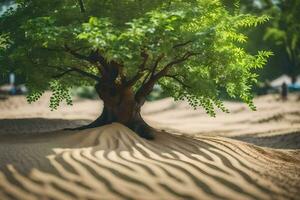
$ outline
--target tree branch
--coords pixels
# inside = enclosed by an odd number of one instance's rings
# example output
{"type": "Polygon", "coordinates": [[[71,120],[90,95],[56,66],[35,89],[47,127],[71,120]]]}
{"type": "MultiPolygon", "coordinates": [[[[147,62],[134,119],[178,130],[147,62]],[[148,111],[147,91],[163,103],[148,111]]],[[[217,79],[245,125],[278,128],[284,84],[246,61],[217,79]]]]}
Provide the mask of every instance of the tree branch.
{"type": "Polygon", "coordinates": [[[167,74],[168,70],[174,65],[179,64],[187,60],[191,57],[197,55],[199,55],[199,53],[187,52],[180,58],[175,60],[174,60],[170,62],[159,72],[154,76],[156,80],[157,79],[158,79],[167,74]]]}
{"type": "Polygon", "coordinates": [[[148,72],[144,79],[142,83],[142,86],[145,85],[145,84],[150,76],[151,74],[151,72],[148,72]]]}
{"type": "Polygon", "coordinates": [[[173,46],[173,49],[185,46],[193,42],[194,41],[190,40],[188,41],[183,43],[177,44],[173,46]]]}
{"type": "MultiPolygon", "coordinates": [[[[59,78],[67,74],[72,72],[76,72],[86,77],[90,78],[94,80],[99,81],[101,80],[100,77],[97,76],[93,74],[87,72],[78,68],[74,67],[68,67],[70,68],[66,70],[62,67],[49,65],[43,65],[50,68],[55,69],[62,71],[65,71],[60,74],[53,76],[51,77],[54,78],[59,78]]],[[[40,64],[34,61],[33,58],[31,58],[28,54],[27,56],[28,58],[31,63],[35,65],[40,65],[40,64]]]]}
{"type": "MultiPolygon", "coordinates": [[[[72,72],[76,72],[79,73],[79,74],[92,79],[98,81],[100,81],[100,78],[99,77],[95,75],[82,70],[74,67],[72,67],[59,74],[52,77],[53,78],[57,79],[62,77],[67,74],[72,72]]],[[[59,67],[51,66],[57,69],[61,70],[63,69],[59,67]]]]}
{"type": "Polygon", "coordinates": [[[83,55],[78,53],[77,51],[83,48],[81,48],[77,50],[71,49],[66,43],[64,46],[65,51],[72,55],[73,56],[78,59],[87,61],[91,63],[100,63],[100,67],[99,65],[97,66],[100,72],[100,73],[105,74],[107,70],[108,64],[105,59],[99,52],[99,50],[91,51],[90,55],[88,56],[83,55]]]}
{"type": "Polygon", "coordinates": [[[85,60],[91,62],[96,62],[92,60],[89,56],[85,56],[78,53],[77,52],[77,51],[72,49],[67,45],[65,43],[64,47],[65,51],[69,53],[76,58],[83,60],[85,60]]]}
{"type": "Polygon", "coordinates": [[[141,64],[139,68],[142,70],[144,70],[146,66],[146,64],[148,60],[149,56],[144,49],[141,53],[141,57],[143,58],[143,62],[141,64]]]}
{"type": "Polygon", "coordinates": [[[166,75],[163,77],[172,78],[173,79],[182,85],[183,87],[191,89],[190,88],[192,87],[188,85],[184,83],[184,82],[177,78],[178,75],[166,75]]]}
{"type": "Polygon", "coordinates": [[[191,57],[199,54],[200,53],[186,52],[181,58],[174,60],[168,63],[162,70],[155,74],[145,83],[140,87],[136,93],[136,95],[135,97],[138,102],[143,102],[145,98],[152,90],[155,84],[158,80],[164,76],[166,76],[170,68],[174,65],[179,64],[185,61],[191,57]]]}
{"type": "Polygon", "coordinates": [[[140,66],[139,65],[139,69],[137,73],[131,80],[127,81],[126,86],[129,87],[127,86],[132,86],[144,75],[145,67],[146,69],[146,64],[148,60],[149,56],[144,50],[143,52],[142,50],[141,55],[143,59],[143,60],[140,66]]]}
{"type": "Polygon", "coordinates": [[[107,70],[109,64],[105,58],[105,57],[100,54],[99,49],[96,50],[92,52],[91,53],[89,57],[91,61],[92,60],[94,62],[99,62],[102,66],[104,70],[107,70]]]}
{"type": "Polygon", "coordinates": [[[153,77],[157,68],[160,61],[164,58],[165,54],[163,54],[159,55],[159,56],[156,60],[152,68],[151,75],[151,77],[153,77]]]}
{"type": "Polygon", "coordinates": [[[85,13],[85,7],[83,1],[84,0],[78,0],[80,8],[81,13],[85,13]]]}

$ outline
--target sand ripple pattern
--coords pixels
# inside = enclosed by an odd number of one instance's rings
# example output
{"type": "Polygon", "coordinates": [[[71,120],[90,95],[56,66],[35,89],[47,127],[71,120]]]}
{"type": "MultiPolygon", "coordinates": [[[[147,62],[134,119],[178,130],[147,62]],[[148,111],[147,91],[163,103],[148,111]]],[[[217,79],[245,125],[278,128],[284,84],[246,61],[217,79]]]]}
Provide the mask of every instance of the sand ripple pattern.
{"type": "Polygon", "coordinates": [[[147,141],[140,138],[127,128],[119,124],[114,124],[103,127],[66,135],[71,144],[69,148],[52,148],[52,154],[47,156],[50,165],[53,170],[46,170],[42,168],[33,166],[28,174],[21,172],[20,166],[16,167],[12,164],[7,164],[4,170],[0,171],[0,199],[19,199],[23,200],[58,199],[66,200],[75,199],[200,199],[219,199],[253,200],[262,199],[299,199],[300,183],[300,161],[286,151],[276,151],[258,147],[234,140],[215,137],[189,137],[158,132],[155,141],[147,141]]]}

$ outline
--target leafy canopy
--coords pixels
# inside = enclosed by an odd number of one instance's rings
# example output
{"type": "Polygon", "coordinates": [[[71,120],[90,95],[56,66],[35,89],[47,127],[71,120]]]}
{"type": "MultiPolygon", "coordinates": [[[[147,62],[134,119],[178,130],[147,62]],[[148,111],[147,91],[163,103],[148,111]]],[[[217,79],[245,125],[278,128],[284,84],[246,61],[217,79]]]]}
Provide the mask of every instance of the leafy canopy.
{"type": "Polygon", "coordinates": [[[49,89],[53,91],[50,107],[54,109],[64,100],[71,104],[69,89],[74,86],[89,85],[94,85],[96,80],[101,80],[104,74],[100,65],[88,59],[96,52],[108,62],[119,63],[122,67],[122,72],[114,81],[119,82],[121,78],[132,82],[135,92],[151,81],[156,81],[174,100],[185,99],[194,107],[201,106],[205,108],[208,114],[215,115],[214,106],[227,111],[219,97],[221,91],[225,91],[232,97],[246,102],[252,109],[256,109],[252,102],[251,88],[257,77],[253,70],[264,66],[271,53],[266,51],[259,51],[256,56],[249,54],[243,47],[243,43],[247,42],[247,37],[243,33],[246,28],[254,27],[268,20],[267,16],[256,17],[248,14],[232,13],[226,10],[219,0],[175,0],[171,1],[161,0],[124,0],[120,1],[114,0],[99,1],[95,0],[76,1],[60,0],[18,0],[16,10],[10,10],[0,17],[1,34],[10,35],[10,46],[0,57],[1,71],[13,67],[16,72],[26,77],[27,83],[31,91],[28,97],[29,102],[37,100],[45,90],[49,89]],[[57,75],[63,73],[63,78],[57,75]]]}

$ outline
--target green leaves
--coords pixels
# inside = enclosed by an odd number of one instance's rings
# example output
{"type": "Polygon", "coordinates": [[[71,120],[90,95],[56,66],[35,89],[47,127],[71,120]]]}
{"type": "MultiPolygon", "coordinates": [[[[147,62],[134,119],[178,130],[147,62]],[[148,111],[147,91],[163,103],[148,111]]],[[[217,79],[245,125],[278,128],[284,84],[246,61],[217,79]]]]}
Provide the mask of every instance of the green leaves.
{"type": "Polygon", "coordinates": [[[52,96],[50,98],[50,103],[49,108],[50,106],[51,110],[56,110],[60,103],[60,101],[61,103],[64,99],[68,105],[72,105],[72,101],[71,96],[70,89],[62,85],[61,84],[61,83],[57,81],[54,81],[50,83],[50,88],[52,92],[52,96]]]}
{"type": "MultiPolygon", "coordinates": [[[[269,27],[266,30],[264,37],[265,40],[268,40],[274,43],[280,47],[280,49],[284,49],[289,58],[289,62],[291,65],[290,75],[295,76],[299,72],[300,62],[300,28],[299,17],[300,1],[296,0],[291,0],[287,2],[281,0],[276,3],[271,4],[271,8],[270,8],[264,12],[270,13],[273,17],[269,27]]],[[[278,54],[279,57],[282,54],[278,54]]]]}
{"type": "Polygon", "coordinates": [[[42,96],[43,92],[41,91],[34,91],[32,89],[26,97],[28,102],[31,103],[35,102],[42,96]]]}
{"type": "Polygon", "coordinates": [[[158,52],[169,51],[173,48],[171,46],[174,41],[178,41],[178,36],[182,36],[177,34],[181,25],[179,21],[183,18],[183,12],[166,12],[152,11],[145,14],[145,16],[125,23],[125,26],[121,28],[113,26],[112,21],[108,18],[103,18],[91,17],[88,23],[83,23],[83,31],[77,37],[82,40],[86,41],[96,49],[100,49],[108,60],[116,60],[123,63],[128,66],[137,67],[140,59],[140,53],[141,49],[147,49],[151,51],[150,53],[156,54],[158,52]]]}
{"type": "MultiPolygon", "coordinates": [[[[51,110],[56,110],[62,101],[64,101],[68,104],[66,105],[72,105],[71,93],[70,90],[71,88],[64,85],[60,81],[56,80],[49,82],[49,86],[48,86],[52,93],[52,95],[50,98],[50,102],[49,106],[51,110]]],[[[45,91],[45,88],[41,87],[31,86],[29,83],[29,92],[26,97],[28,102],[30,103],[35,102],[42,96],[45,91]]]]}
{"type": "Polygon", "coordinates": [[[256,68],[262,68],[267,62],[269,57],[273,55],[273,53],[269,51],[259,51],[257,55],[256,55],[254,60],[253,63],[253,67],[256,68]]]}
{"type": "MultiPolygon", "coordinates": [[[[245,102],[254,109],[252,101],[251,88],[257,77],[253,70],[263,67],[271,53],[266,51],[261,51],[256,55],[249,54],[243,45],[248,41],[244,31],[267,21],[269,17],[264,15],[259,17],[236,12],[232,14],[225,9],[220,0],[176,0],[169,3],[162,0],[143,0],[103,1],[93,0],[85,1],[85,13],[81,13],[73,1],[61,0],[35,0],[29,1],[21,0],[19,8],[13,13],[0,19],[0,26],[5,28],[10,35],[13,45],[5,51],[5,59],[0,58],[0,62],[9,65],[14,65],[25,77],[32,89],[27,99],[31,102],[37,100],[46,89],[50,89],[53,93],[50,102],[51,109],[56,109],[62,100],[71,103],[69,87],[83,84],[92,85],[94,81],[88,81],[77,73],[68,73],[64,77],[53,81],[54,76],[74,67],[100,77],[101,69],[98,62],[89,62],[89,59],[94,58],[92,53],[100,53],[108,64],[113,61],[122,65],[122,75],[128,80],[135,77],[136,73],[141,73],[140,78],[133,87],[138,88],[153,69],[155,75],[166,68],[165,66],[189,54],[193,55],[167,69],[167,75],[176,75],[178,80],[163,77],[157,81],[169,95],[175,99],[185,99],[195,108],[202,106],[211,116],[215,116],[215,108],[228,112],[219,97],[224,93],[245,102]],[[10,21],[16,21],[14,28],[10,28],[10,21]],[[144,69],[140,71],[140,65],[144,63],[144,69]],[[70,47],[67,53],[66,46],[70,47]]],[[[297,45],[298,39],[293,38],[293,46],[297,45]]]]}
{"type": "Polygon", "coordinates": [[[9,37],[8,36],[3,34],[4,35],[0,35],[0,51],[8,48],[9,47],[9,43],[8,40],[9,42],[9,37]]]}
{"type": "Polygon", "coordinates": [[[79,29],[73,26],[74,25],[59,26],[54,18],[50,17],[39,17],[29,20],[21,26],[24,31],[26,39],[35,43],[35,45],[41,46],[46,48],[54,46],[58,46],[65,42],[66,38],[71,39],[75,37],[78,30],[79,29]]]}
{"type": "Polygon", "coordinates": [[[248,14],[242,14],[244,15],[240,15],[236,16],[237,21],[236,22],[236,26],[243,27],[254,27],[264,23],[270,20],[270,17],[268,15],[256,16],[248,14]]]}

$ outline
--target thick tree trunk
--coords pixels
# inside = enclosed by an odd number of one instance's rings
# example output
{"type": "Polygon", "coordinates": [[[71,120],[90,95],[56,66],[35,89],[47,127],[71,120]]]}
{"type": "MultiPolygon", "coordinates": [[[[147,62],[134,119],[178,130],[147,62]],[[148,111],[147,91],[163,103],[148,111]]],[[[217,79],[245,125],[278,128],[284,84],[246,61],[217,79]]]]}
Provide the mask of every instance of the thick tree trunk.
{"type": "Polygon", "coordinates": [[[154,139],[153,133],[154,129],[149,126],[143,119],[140,113],[141,112],[141,108],[144,103],[144,101],[137,102],[134,94],[131,88],[121,88],[123,89],[114,88],[113,84],[97,84],[95,88],[99,96],[103,101],[104,104],[102,114],[95,121],[88,125],[82,127],[76,128],[80,130],[89,128],[93,128],[116,122],[120,123],[126,126],[131,129],[135,132],[140,136],[147,139],[154,139]]]}

